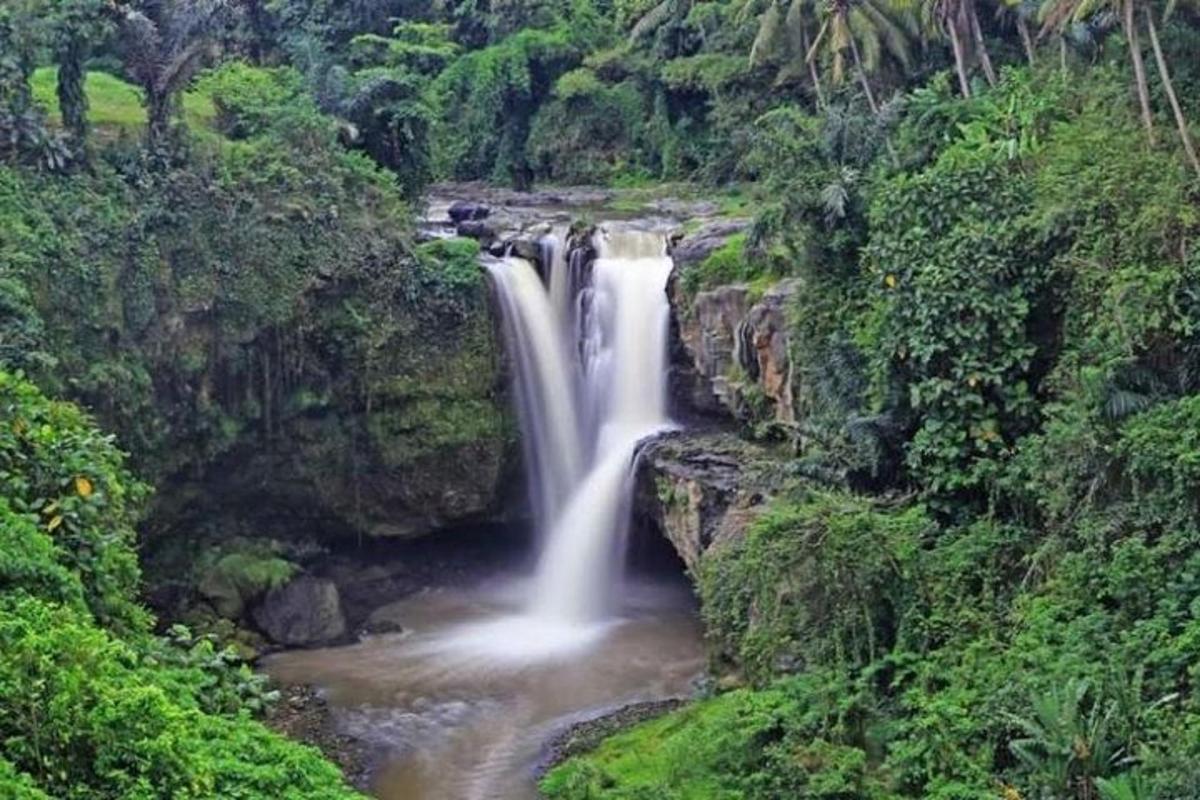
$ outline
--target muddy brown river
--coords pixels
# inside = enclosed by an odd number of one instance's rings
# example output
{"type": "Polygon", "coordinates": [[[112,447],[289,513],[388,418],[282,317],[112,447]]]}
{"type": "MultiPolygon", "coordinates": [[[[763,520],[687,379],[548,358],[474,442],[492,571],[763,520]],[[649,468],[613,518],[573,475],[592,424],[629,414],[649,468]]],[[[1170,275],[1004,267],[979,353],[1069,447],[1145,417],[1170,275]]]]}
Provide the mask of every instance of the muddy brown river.
{"type": "Polygon", "coordinates": [[[703,667],[702,635],[690,589],[682,577],[628,579],[617,611],[601,623],[569,626],[522,614],[527,584],[517,579],[497,581],[473,590],[447,588],[425,591],[387,607],[383,614],[402,625],[405,632],[372,637],[352,646],[276,654],[265,661],[265,670],[283,683],[312,683],[325,693],[341,730],[372,745],[383,755],[369,790],[381,800],[531,800],[537,796],[534,772],[548,740],[571,724],[629,704],[688,695],[703,667]]]}

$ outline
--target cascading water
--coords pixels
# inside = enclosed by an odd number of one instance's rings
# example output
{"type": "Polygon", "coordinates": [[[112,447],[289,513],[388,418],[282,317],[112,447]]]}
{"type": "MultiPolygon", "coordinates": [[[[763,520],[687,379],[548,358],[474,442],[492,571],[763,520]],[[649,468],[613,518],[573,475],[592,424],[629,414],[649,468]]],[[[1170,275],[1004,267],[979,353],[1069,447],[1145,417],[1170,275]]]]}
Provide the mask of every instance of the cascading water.
{"type": "Polygon", "coordinates": [[[523,433],[527,469],[537,523],[543,530],[558,517],[568,496],[582,475],[582,445],[575,408],[576,388],[572,373],[572,360],[562,334],[561,317],[552,305],[542,282],[531,264],[523,259],[510,257],[489,267],[500,306],[510,350],[516,362],[516,397],[523,433]]]}
{"type": "Polygon", "coordinates": [[[646,575],[621,577],[624,537],[630,515],[634,459],[639,441],[667,425],[665,370],[669,316],[665,288],[672,267],[662,235],[618,228],[595,235],[596,260],[588,264],[582,248],[566,253],[562,231],[543,240],[544,279],[527,260],[507,258],[489,264],[512,362],[534,506],[543,546],[532,584],[508,570],[465,587],[446,586],[408,596],[394,604],[386,618],[403,620],[404,633],[369,637],[351,650],[296,651],[271,658],[271,671],[287,680],[330,687],[331,703],[349,730],[361,732],[390,756],[373,781],[372,793],[385,800],[537,800],[532,774],[547,741],[578,720],[630,704],[684,696],[703,667],[702,639],[687,584],[646,575]]]}
{"type": "Polygon", "coordinates": [[[602,619],[617,580],[629,515],[635,450],[639,441],[669,425],[666,397],[666,362],[669,314],[665,288],[673,266],[662,234],[620,229],[599,231],[593,240],[597,253],[589,281],[582,289],[574,266],[551,241],[548,286],[544,285],[529,262],[512,257],[489,267],[505,319],[510,351],[516,365],[517,398],[525,436],[530,478],[545,542],[537,570],[529,610],[531,617],[571,625],[602,619]],[[570,458],[560,451],[571,446],[570,458]]]}

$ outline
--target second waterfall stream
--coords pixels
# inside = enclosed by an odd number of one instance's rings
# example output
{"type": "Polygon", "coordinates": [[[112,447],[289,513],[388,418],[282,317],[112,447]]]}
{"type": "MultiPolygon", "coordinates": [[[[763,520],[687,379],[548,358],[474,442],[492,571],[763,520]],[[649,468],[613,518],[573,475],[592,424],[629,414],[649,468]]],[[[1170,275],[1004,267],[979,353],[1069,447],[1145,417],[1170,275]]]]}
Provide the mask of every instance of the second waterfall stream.
{"type": "Polygon", "coordinates": [[[516,396],[524,438],[527,468],[542,545],[527,612],[529,617],[556,626],[583,626],[604,619],[619,581],[631,503],[635,450],[641,440],[668,427],[666,368],[670,309],[665,291],[673,266],[663,234],[633,229],[601,228],[592,236],[596,257],[590,266],[567,256],[562,241],[549,242],[545,282],[530,262],[513,256],[489,265],[515,370],[516,396]]]}

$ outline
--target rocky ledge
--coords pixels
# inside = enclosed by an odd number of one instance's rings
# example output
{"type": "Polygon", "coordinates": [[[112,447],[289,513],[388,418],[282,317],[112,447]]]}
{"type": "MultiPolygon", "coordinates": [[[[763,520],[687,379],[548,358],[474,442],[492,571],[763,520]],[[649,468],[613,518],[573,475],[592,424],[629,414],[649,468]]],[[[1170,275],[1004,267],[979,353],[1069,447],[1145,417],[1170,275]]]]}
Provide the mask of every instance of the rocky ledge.
{"type": "Polygon", "coordinates": [[[639,455],[634,505],[637,525],[660,532],[670,541],[689,571],[695,572],[704,554],[712,548],[743,536],[747,528],[763,511],[765,504],[787,479],[785,454],[769,446],[749,442],[730,432],[680,431],[667,434],[647,444],[639,455]]]}

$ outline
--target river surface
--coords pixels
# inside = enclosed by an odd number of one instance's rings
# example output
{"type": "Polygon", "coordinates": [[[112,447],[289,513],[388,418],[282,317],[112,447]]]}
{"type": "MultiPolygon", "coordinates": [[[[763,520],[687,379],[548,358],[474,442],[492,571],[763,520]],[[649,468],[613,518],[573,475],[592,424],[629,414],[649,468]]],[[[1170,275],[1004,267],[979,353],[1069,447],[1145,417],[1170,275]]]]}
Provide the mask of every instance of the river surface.
{"type": "Polygon", "coordinates": [[[532,800],[537,797],[534,773],[548,740],[571,724],[632,703],[688,695],[703,667],[702,635],[691,592],[684,578],[630,578],[624,583],[618,612],[605,621],[585,626],[549,624],[521,614],[530,588],[525,580],[498,580],[472,590],[444,588],[425,591],[387,607],[386,616],[403,624],[404,633],[370,637],[354,646],[282,653],[265,660],[265,670],[283,684],[310,683],[325,692],[341,730],[376,747],[383,754],[370,791],[381,800],[532,800]]]}

